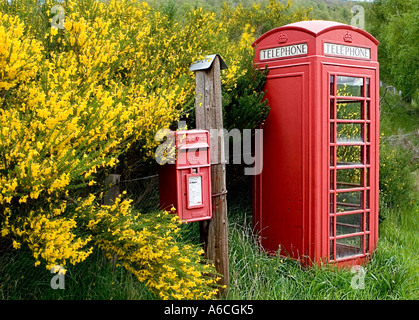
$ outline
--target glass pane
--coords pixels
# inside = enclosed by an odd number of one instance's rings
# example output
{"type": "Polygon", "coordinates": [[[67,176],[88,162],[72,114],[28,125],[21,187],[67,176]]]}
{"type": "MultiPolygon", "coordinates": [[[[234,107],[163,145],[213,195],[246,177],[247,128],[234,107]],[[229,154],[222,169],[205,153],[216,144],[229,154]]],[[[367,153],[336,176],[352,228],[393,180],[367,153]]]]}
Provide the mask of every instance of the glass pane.
{"type": "Polygon", "coordinates": [[[334,152],[334,148],[332,145],[330,148],[330,166],[334,166],[334,156],[335,158],[334,152]]]}
{"type": "Polygon", "coordinates": [[[362,231],[362,223],[363,225],[362,213],[357,213],[359,214],[340,215],[336,217],[336,233],[338,236],[341,235],[350,234],[360,232],[362,231]]]}
{"type": "Polygon", "coordinates": [[[334,194],[332,194],[334,193],[330,194],[330,204],[329,202],[330,209],[330,213],[334,213],[334,194]]]}
{"type": "Polygon", "coordinates": [[[334,119],[335,117],[335,110],[334,99],[330,99],[330,119],[334,119]]]}
{"type": "Polygon", "coordinates": [[[371,113],[370,106],[370,101],[367,101],[366,104],[366,110],[367,116],[367,120],[370,120],[371,119],[370,115],[371,115],[370,111],[371,113]]]}
{"type": "Polygon", "coordinates": [[[349,96],[362,97],[363,95],[363,78],[355,77],[341,76],[337,76],[337,95],[342,96],[349,96]]]}
{"type": "Polygon", "coordinates": [[[337,170],[337,189],[343,189],[358,188],[363,186],[362,183],[362,169],[361,169],[355,168],[357,169],[341,169],[337,170]]]}
{"type": "Polygon", "coordinates": [[[345,146],[336,146],[337,150],[336,154],[337,160],[337,165],[358,165],[362,163],[361,152],[361,146],[343,145],[345,146]]]}
{"type": "Polygon", "coordinates": [[[334,123],[330,123],[330,143],[334,143],[335,141],[334,123]]]}
{"type": "Polygon", "coordinates": [[[334,190],[334,170],[330,170],[330,190],[334,190]]]}
{"type": "Polygon", "coordinates": [[[337,213],[342,212],[346,212],[350,211],[361,210],[362,208],[362,192],[360,191],[356,191],[352,192],[338,193],[336,195],[336,211],[337,213]]]}
{"type": "Polygon", "coordinates": [[[328,236],[333,237],[334,237],[334,217],[331,217],[330,220],[330,231],[329,229],[330,235],[328,236]]]}
{"type": "Polygon", "coordinates": [[[334,260],[334,241],[332,240],[330,240],[329,245],[329,260],[334,260]]]}
{"type": "Polygon", "coordinates": [[[368,77],[366,80],[366,97],[370,97],[370,80],[368,77]]]}
{"type": "Polygon", "coordinates": [[[362,124],[356,123],[338,123],[337,126],[337,133],[336,131],[337,138],[337,142],[340,143],[344,143],[351,142],[356,143],[363,142],[362,131],[361,132],[362,126],[362,124]]]}
{"type": "Polygon", "coordinates": [[[337,112],[337,119],[341,119],[358,120],[362,119],[363,112],[362,111],[362,101],[345,100],[339,99],[337,102],[336,106],[337,112]]]}
{"type": "Polygon", "coordinates": [[[330,76],[330,95],[334,95],[334,76],[332,76],[334,75],[330,76]]]}
{"type": "Polygon", "coordinates": [[[363,253],[362,244],[362,240],[363,236],[357,236],[353,237],[349,237],[336,240],[336,255],[337,259],[351,256],[361,254],[363,253]]]}

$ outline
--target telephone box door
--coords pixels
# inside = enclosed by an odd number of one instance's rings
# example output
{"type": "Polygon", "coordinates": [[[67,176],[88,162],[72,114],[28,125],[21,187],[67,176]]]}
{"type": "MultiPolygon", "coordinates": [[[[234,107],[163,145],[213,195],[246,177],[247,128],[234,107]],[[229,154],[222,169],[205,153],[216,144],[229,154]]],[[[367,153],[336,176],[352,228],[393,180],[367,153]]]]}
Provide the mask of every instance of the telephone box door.
{"type": "Polygon", "coordinates": [[[326,100],[322,102],[329,107],[329,159],[328,163],[329,173],[329,208],[328,212],[329,228],[329,260],[333,261],[363,256],[370,253],[375,246],[377,215],[369,213],[378,211],[378,194],[377,190],[378,176],[378,143],[378,122],[376,118],[379,110],[375,110],[377,96],[374,70],[363,70],[355,73],[353,68],[345,68],[341,66],[326,66],[323,75],[328,82],[326,100]]]}

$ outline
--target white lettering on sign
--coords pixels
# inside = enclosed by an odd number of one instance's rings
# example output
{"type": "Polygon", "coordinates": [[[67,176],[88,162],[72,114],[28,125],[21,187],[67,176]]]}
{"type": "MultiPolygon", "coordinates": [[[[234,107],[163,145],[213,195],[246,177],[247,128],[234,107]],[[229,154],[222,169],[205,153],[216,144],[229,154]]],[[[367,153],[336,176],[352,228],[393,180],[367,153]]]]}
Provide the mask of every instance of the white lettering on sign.
{"type": "Polygon", "coordinates": [[[188,188],[189,202],[189,206],[193,206],[202,205],[202,189],[201,176],[193,176],[188,178],[188,188]]]}
{"type": "Polygon", "coordinates": [[[303,44],[299,44],[279,47],[261,50],[260,53],[260,60],[274,59],[307,54],[307,43],[301,43],[303,44]]]}
{"type": "Polygon", "coordinates": [[[345,56],[346,57],[356,58],[371,59],[371,53],[369,48],[365,48],[353,46],[329,43],[324,43],[324,54],[327,55],[345,56]]]}

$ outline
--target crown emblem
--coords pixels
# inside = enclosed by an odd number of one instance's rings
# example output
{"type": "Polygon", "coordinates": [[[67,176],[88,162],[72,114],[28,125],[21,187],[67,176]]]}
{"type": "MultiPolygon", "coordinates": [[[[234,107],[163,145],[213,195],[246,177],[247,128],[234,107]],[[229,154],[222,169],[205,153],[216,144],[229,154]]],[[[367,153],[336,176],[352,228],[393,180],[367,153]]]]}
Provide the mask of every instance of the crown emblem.
{"type": "Polygon", "coordinates": [[[353,41],[352,36],[349,32],[348,30],[344,36],[343,35],[343,40],[346,42],[351,42],[353,41]]]}
{"type": "Polygon", "coordinates": [[[288,38],[286,34],[282,33],[281,32],[278,36],[278,43],[283,43],[287,42],[288,38]]]}

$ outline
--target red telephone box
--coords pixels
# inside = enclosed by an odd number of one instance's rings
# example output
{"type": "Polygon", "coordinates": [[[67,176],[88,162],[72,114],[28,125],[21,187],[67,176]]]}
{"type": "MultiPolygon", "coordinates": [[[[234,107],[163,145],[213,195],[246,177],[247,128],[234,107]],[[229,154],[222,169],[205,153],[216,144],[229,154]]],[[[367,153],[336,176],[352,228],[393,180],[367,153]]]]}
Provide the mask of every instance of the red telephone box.
{"type": "Polygon", "coordinates": [[[340,23],[325,21],[304,21],[273,29],[260,37],[254,42],[255,52],[254,64],[260,68],[268,67],[267,83],[265,88],[271,109],[263,128],[263,172],[254,178],[254,195],[253,222],[263,248],[270,252],[292,257],[306,264],[325,262],[343,264],[357,264],[368,258],[376,246],[378,237],[378,154],[379,132],[377,39],[363,30],[340,23]]]}
{"type": "Polygon", "coordinates": [[[181,130],[169,133],[168,139],[173,139],[176,154],[175,159],[175,164],[164,164],[159,167],[159,181],[160,205],[163,210],[170,210],[173,205],[179,217],[182,221],[190,222],[211,219],[212,215],[211,204],[210,151],[209,153],[209,132],[205,130],[181,130]]]}

